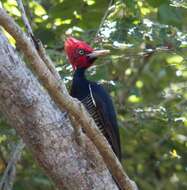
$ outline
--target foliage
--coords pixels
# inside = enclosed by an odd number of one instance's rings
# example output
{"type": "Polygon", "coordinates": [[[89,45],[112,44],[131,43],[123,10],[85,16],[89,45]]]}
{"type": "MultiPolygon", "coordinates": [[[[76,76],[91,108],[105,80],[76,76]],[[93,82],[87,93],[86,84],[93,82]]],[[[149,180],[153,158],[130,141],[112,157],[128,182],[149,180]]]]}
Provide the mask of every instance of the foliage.
{"type": "MultiPolygon", "coordinates": [[[[183,189],[187,188],[187,161],[186,163],[187,154],[186,150],[187,146],[187,111],[186,107],[187,103],[187,68],[186,64],[187,32],[186,24],[187,20],[187,3],[183,0],[120,0],[114,1],[108,12],[108,15],[102,27],[99,31],[99,36],[93,46],[102,48],[102,47],[111,49],[111,56],[98,61],[88,72],[88,77],[93,80],[97,80],[107,86],[114,100],[116,107],[120,129],[123,152],[123,166],[132,179],[136,181],[140,189],[149,190],[170,190],[183,189]]],[[[24,3],[35,34],[46,46],[48,53],[55,63],[58,70],[69,88],[71,82],[72,70],[65,57],[63,50],[63,42],[66,36],[70,34],[78,38],[83,39],[93,44],[93,40],[103,16],[108,6],[108,0],[74,0],[73,2],[66,0],[46,0],[29,1],[25,0],[24,3]]],[[[17,167],[17,176],[14,189],[54,189],[52,184],[37,166],[28,150],[23,152],[23,157],[17,167]]],[[[11,149],[11,145],[17,141],[17,138],[14,130],[8,127],[3,119],[0,124],[0,172],[3,173],[11,149]]],[[[22,27],[23,25],[20,17],[20,13],[15,2],[10,0],[2,0],[2,4],[17,21],[22,27]]]]}

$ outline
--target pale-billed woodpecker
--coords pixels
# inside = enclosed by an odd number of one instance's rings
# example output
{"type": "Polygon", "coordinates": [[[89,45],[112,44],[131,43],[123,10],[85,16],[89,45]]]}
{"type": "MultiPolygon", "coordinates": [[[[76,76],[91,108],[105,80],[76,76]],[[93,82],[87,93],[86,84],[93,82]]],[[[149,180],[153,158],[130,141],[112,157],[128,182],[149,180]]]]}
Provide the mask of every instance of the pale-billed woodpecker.
{"type": "Polygon", "coordinates": [[[73,80],[70,95],[76,98],[82,102],[89,113],[93,118],[95,122],[104,135],[108,141],[119,160],[121,160],[121,153],[120,142],[119,131],[116,116],[115,110],[110,96],[101,85],[95,82],[87,80],[85,76],[85,72],[87,68],[89,68],[98,57],[108,54],[110,52],[107,50],[95,50],[88,45],[88,44],[83,41],[78,40],[70,36],[65,42],[64,48],[67,55],[68,59],[72,66],[74,71],[73,80]]]}

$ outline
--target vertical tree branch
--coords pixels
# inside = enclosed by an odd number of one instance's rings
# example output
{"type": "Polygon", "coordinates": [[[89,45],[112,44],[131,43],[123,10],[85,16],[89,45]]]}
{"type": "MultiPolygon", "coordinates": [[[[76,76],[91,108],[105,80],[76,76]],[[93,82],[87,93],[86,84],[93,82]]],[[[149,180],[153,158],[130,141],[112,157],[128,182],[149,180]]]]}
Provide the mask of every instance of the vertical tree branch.
{"type": "Polygon", "coordinates": [[[22,0],[17,0],[18,6],[21,12],[22,18],[24,24],[28,34],[36,48],[36,49],[38,52],[41,58],[44,62],[50,71],[54,76],[57,80],[61,80],[61,78],[59,74],[55,68],[54,64],[53,63],[49,57],[46,53],[45,48],[44,49],[43,45],[39,39],[36,39],[32,30],[32,28],[27,17],[23,4],[22,0]]]}
{"type": "MultiPolygon", "coordinates": [[[[27,17],[23,4],[22,0],[17,0],[18,5],[21,12],[23,22],[27,30],[28,34],[33,42],[34,46],[35,45],[37,52],[38,50],[39,55],[46,65],[50,71],[56,79],[58,81],[62,80],[60,75],[56,69],[54,64],[50,58],[46,53],[45,49],[42,43],[38,38],[37,41],[32,30],[32,28],[27,17]]],[[[82,142],[81,137],[81,127],[79,123],[70,115],[69,115],[71,122],[74,127],[75,132],[77,139],[77,140],[80,144],[82,142]],[[76,126],[78,127],[75,127],[76,126]]],[[[63,89],[63,86],[62,87],[63,89]]]]}
{"type": "Polygon", "coordinates": [[[16,146],[14,150],[14,146],[10,157],[10,159],[6,168],[1,179],[0,184],[0,190],[11,190],[12,188],[15,177],[16,169],[16,164],[20,159],[22,151],[25,146],[23,142],[21,140],[16,146]]]}
{"type": "Polygon", "coordinates": [[[28,33],[30,35],[34,36],[32,29],[26,15],[26,13],[23,5],[22,0],[16,0],[18,5],[19,9],[21,12],[22,19],[28,33]]]}

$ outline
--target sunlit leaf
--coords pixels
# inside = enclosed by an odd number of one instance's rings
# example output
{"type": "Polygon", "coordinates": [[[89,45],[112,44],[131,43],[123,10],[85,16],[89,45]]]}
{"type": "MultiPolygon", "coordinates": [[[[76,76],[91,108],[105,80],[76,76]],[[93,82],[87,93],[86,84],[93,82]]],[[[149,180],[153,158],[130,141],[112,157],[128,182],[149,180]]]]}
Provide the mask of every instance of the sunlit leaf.
{"type": "Polygon", "coordinates": [[[86,5],[91,5],[95,4],[95,0],[82,0],[88,4],[86,5]]]}
{"type": "Polygon", "coordinates": [[[175,149],[174,149],[170,151],[170,154],[172,158],[175,158],[180,159],[181,157],[181,155],[180,157],[175,149]]]}
{"type": "Polygon", "coordinates": [[[142,88],[143,86],[143,82],[139,80],[136,82],[137,89],[138,88],[142,88]]]}
{"type": "Polygon", "coordinates": [[[137,103],[141,102],[141,98],[135,95],[132,95],[128,97],[128,101],[132,103],[137,103]]]}
{"type": "Polygon", "coordinates": [[[46,12],[44,8],[38,3],[35,1],[30,1],[30,3],[29,3],[31,8],[34,8],[34,13],[38,16],[42,16],[46,14],[46,12]]]}
{"type": "Polygon", "coordinates": [[[184,60],[183,57],[182,57],[178,55],[174,55],[172,56],[171,56],[166,59],[169,64],[179,64],[184,60]]]}
{"type": "Polygon", "coordinates": [[[7,140],[7,139],[6,135],[0,135],[0,144],[5,141],[7,140]]]}

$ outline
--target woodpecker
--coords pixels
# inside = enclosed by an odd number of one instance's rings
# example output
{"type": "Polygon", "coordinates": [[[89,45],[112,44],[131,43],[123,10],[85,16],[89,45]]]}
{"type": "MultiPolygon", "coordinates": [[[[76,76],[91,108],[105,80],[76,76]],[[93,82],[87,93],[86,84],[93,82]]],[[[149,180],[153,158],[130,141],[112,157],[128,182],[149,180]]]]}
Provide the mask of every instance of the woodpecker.
{"type": "Polygon", "coordinates": [[[70,93],[71,96],[81,101],[89,113],[93,118],[96,124],[108,141],[119,160],[121,160],[121,152],[120,141],[119,130],[117,122],[116,115],[112,100],[110,96],[106,91],[103,86],[93,81],[87,80],[85,73],[86,69],[90,67],[98,57],[106,55],[109,53],[109,50],[95,50],[89,45],[86,42],[78,40],[72,37],[66,39],[64,46],[67,57],[74,70],[72,85],[70,93]]]}

